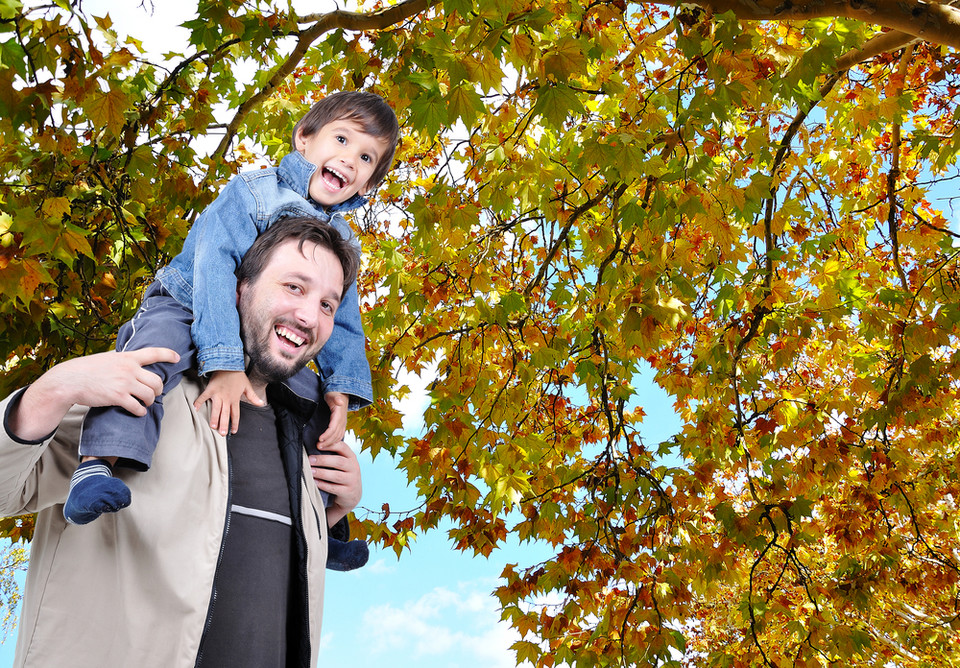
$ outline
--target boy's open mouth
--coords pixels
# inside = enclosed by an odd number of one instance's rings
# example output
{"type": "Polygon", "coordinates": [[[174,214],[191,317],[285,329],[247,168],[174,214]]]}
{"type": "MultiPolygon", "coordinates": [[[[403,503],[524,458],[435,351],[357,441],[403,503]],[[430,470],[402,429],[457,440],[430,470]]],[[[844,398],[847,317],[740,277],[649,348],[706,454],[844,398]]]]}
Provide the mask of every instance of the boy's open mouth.
{"type": "Polygon", "coordinates": [[[322,173],[324,180],[332,187],[336,189],[340,189],[344,187],[346,183],[346,179],[344,175],[333,169],[324,166],[322,173]]]}

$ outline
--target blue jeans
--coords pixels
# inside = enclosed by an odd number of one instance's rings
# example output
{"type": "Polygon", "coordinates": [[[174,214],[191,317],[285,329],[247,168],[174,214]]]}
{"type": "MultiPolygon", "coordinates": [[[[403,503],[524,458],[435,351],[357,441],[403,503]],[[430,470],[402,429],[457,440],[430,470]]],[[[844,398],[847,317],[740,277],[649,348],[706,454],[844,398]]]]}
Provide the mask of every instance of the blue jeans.
{"type": "MultiPolygon", "coordinates": [[[[179,363],[157,363],[144,368],[158,375],[163,383],[163,392],[148,409],[145,417],[137,417],[118,407],[91,408],[84,419],[79,446],[80,456],[117,457],[119,465],[142,471],[149,469],[158,440],[163,413],[163,399],[167,392],[179,384],[185,371],[196,368],[196,350],[191,337],[192,313],[169,294],[159,283],[155,282],[147,290],[139,310],[132,320],[124,324],[119,331],[116,346],[118,352],[153,347],[165,347],[175,350],[180,356],[179,363]]],[[[321,400],[319,377],[310,368],[304,368],[285,383],[299,395],[317,403],[321,400]]]]}

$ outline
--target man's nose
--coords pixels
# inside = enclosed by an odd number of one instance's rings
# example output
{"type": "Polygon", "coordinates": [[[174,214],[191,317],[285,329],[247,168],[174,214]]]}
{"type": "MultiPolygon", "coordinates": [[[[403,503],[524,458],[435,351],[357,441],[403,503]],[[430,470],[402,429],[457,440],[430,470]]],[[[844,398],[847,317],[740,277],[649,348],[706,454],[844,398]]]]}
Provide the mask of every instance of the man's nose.
{"type": "Polygon", "coordinates": [[[297,323],[304,327],[311,329],[315,329],[319,320],[319,316],[321,305],[311,300],[302,300],[297,306],[294,313],[297,323]]]}

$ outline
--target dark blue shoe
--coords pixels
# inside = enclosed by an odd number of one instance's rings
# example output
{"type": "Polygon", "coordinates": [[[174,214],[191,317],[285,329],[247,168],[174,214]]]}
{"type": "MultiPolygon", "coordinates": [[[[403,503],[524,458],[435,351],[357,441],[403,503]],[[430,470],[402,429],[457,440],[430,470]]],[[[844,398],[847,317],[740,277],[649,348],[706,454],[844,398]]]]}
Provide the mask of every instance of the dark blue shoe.
{"type": "Polygon", "coordinates": [[[103,460],[91,460],[80,465],[72,477],[70,489],[63,511],[67,523],[78,525],[86,524],[98,518],[101,514],[117,512],[131,504],[131,494],[129,488],[120,480],[112,476],[111,467],[103,460]]]}

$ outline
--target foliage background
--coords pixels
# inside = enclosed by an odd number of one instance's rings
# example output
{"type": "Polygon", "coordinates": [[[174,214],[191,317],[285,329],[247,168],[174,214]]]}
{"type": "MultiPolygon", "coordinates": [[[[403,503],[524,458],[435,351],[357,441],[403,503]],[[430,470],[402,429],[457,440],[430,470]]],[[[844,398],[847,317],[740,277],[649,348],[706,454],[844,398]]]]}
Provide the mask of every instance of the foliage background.
{"type": "MultiPolygon", "coordinates": [[[[509,538],[551,546],[544,562],[507,564],[496,592],[506,620],[521,634],[516,657],[540,665],[817,665],[958,664],[957,391],[957,238],[932,192],[949,192],[957,171],[957,19],[947,5],[915,5],[906,20],[882,2],[869,11],[780,7],[777,21],[760,22],[744,7],[607,2],[420,0],[299,16],[283,2],[199,2],[188,51],[155,58],[76,2],[28,7],[0,1],[0,343],[6,364],[3,394],[67,356],[105,349],[158,267],[177,251],[191,221],[236,170],[280,159],[295,119],[324,91],[364,87],[392,102],[404,127],[397,168],[357,225],[366,252],[365,313],[378,400],[352,426],[369,454],[393,458],[419,493],[419,507],[366,513],[356,529],[398,553],[443,522],[458,549],[489,556],[509,538]],[[637,386],[646,373],[672,398],[684,428],[663,443],[646,440],[637,386]],[[431,379],[423,432],[404,433],[398,408],[409,372],[431,379]]],[[[4,520],[0,530],[15,539],[29,536],[30,520],[4,520]]]]}

